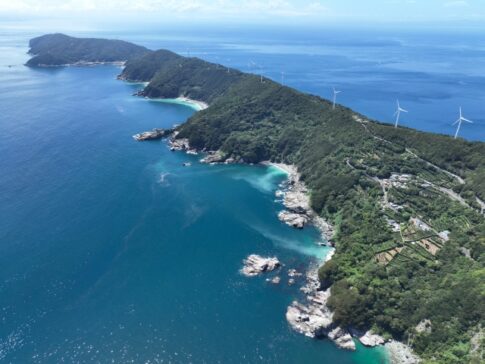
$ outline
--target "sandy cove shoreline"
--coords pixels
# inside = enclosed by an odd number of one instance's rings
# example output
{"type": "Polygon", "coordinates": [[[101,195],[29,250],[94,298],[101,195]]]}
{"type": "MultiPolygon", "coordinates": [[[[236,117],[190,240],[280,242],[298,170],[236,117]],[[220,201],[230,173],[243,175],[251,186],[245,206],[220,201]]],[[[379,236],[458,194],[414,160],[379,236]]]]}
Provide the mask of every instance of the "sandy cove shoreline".
{"type": "Polygon", "coordinates": [[[180,96],[176,98],[153,98],[143,95],[144,89],[148,86],[150,82],[142,81],[130,80],[126,78],[121,75],[117,75],[117,79],[133,84],[138,84],[143,85],[143,89],[133,95],[140,96],[144,96],[145,99],[152,101],[167,103],[176,104],[187,106],[197,111],[201,111],[207,109],[209,106],[209,104],[205,102],[199,100],[195,100],[184,96],[180,96]]]}
{"type": "Polygon", "coordinates": [[[196,111],[201,111],[206,109],[210,106],[208,104],[204,102],[199,100],[195,100],[185,97],[180,97],[171,99],[169,98],[152,98],[145,96],[145,100],[146,99],[150,101],[160,102],[170,104],[174,104],[183,105],[191,108],[195,110],[196,111]]]}
{"type": "Polygon", "coordinates": [[[209,106],[208,104],[202,101],[198,100],[191,99],[186,97],[179,97],[175,99],[176,101],[193,105],[200,111],[207,109],[209,106]]]}

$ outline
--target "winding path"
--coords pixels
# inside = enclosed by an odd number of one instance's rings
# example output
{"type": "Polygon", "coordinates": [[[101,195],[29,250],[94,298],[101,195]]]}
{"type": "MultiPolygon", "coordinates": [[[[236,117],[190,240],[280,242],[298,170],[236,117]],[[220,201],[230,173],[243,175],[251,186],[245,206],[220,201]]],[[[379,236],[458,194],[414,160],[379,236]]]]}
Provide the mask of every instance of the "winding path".
{"type": "Polygon", "coordinates": [[[455,178],[461,185],[465,184],[465,180],[461,177],[447,170],[443,169],[440,167],[428,161],[417,155],[408,148],[406,148],[406,151],[414,157],[428,165],[433,167],[441,172],[446,174],[451,177],[455,178]]]}
{"type": "MultiPolygon", "coordinates": [[[[461,185],[465,185],[465,180],[460,176],[442,168],[424,159],[408,148],[405,148],[405,151],[418,160],[453,178],[461,185]]],[[[451,199],[458,202],[462,205],[475,210],[477,210],[468,203],[458,194],[452,190],[444,187],[438,186],[422,178],[420,178],[434,188],[447,195],[451,199]]],[[[373,134],[366,125],[364,120],[355,115],[354,116],[354,120],[362,126],[366,132],[370,134],[374,139],[393,145],[394,143],[373,134]]],[[[366,172],[366,176],[379,183],[384,193],[384,202],[387,207],[389,205],[387,191],[383,183],[379,178],[369,176],[366,172]]],[[[480,214],[485,215],[485,202],[480,199],[479,197],[475,196],[477,202],[480,206],[480,214]]],[[[351,165],[349,158],[347,158],[346,162],[349,167],[355,169],[355,167],[351,165]]]]}

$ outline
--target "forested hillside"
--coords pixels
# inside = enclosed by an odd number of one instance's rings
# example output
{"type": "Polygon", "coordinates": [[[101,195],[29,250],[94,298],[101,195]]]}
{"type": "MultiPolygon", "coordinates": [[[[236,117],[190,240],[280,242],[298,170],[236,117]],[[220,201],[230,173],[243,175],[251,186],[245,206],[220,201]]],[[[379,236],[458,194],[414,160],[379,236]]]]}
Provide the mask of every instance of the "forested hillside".
{"type": "Polygon", "coordinates": [[[161,68],[144,91],[148,97],[170,97],[185,96],[209,102],[210,108],[195,115],[179,128],[179,138],[188,138],[193,147],[210,150],[220,150],[228,157],[251,164],[266,160],[296,164],[310,189],[313,208],[336,225],[337,231],[334,241],[338,253],[319,271],[323,287],[333,286],[331,304],[339,325],[370,329],[410,343],[419,354],[429,362],[449,363],[480,362],[477,352],[485,306],[483,251],[485,244],[485,223],[478,198],[484,199],[485,144],[402,128],[396,128],[370,120],[344,107],[333,109],[328,101],[296,91],[255,75],[246,75],[198,60],[177,60],[176,67],[161,68]],[[405,182],[393,181],[403,177],[405,182]],[[424,331],[420,327],[429,324],[424,331]]]}
{"type": "Polygon", "coordinates": [[[83,62],[106,62],[125,61],[139,57],[150,51],[146,48],[127,42],[119,40],[112,40],[89,38],[76,38],[61,34],[48,34],[32,39],[29,44],[30,48],[29,53],[35,56],[27,62],[27,66],[57,66],[83,62]]]}
{"type": "Polygon", "coordinates": [[[482,322],[485,308],[485,222],[483,211],[485,192],[485,143],[474,142],[378,123],[342,106],[333,110],[329,102],[318,97],[305,94],[255,75],[246,74],[195,58],[185,58],[166,51],[157,51],[128,62],[120,78],[150,82],[142,94],[149,97],[171,98],[183,96],[208,102],[211,107],[196,114],[178,129],[178,138],[188,138],[192,146],[201,149],[222,151],[225,157],[247,163],[255,163],[267,160],[296,164],[311,192],[311,202],[315,211],[336,225],[335,256],[319,270],[322,287],[332,287],[331,305],[338,325],[373,330],[386,336],[409,342],[420,356],[430,363],[480,363],[484,345],[482,322]]]}

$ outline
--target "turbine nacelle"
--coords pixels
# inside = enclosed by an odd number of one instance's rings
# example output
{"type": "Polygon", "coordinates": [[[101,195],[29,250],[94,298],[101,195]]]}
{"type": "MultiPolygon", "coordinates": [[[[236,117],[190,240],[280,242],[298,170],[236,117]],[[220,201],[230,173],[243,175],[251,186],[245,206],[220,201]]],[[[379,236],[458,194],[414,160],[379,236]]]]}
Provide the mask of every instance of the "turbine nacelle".
{"type": "Polygon", "coordinates": [[[464,121],[469,123],[473,123],[474,122],[464,117],[463,118],[462,109],[460,106],[459,116],[460,114],[459,118],[451,125],[454,125],[460,122],[464,121]]]}

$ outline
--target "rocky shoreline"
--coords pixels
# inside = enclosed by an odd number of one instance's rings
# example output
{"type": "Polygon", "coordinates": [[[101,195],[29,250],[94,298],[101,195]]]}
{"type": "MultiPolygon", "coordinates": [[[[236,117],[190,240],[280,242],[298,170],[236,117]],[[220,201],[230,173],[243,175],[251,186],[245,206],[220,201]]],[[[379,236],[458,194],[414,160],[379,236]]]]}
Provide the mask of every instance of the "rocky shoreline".
{"type": "Polygon", "coordinates": [[[391,364],[416,364],[421,362],[418,356],[415,355],[410,347],[400,342],[393,340],[391,340],[384,345],[389,355],[389,359],[391,364]]]}
{"type": "Polygon", "coordinates": [[[280,185],[280,189],[276,191],[276,197],[282,197],[283,203],[286,209],[280,212],[278,216],[280,220],[290,226],[301,229],[308,224],[311,224],[319,230],[326,242],[326,245],[334,246],[331,240],[334,234],[334,229],[327,221],[316,214],[311,207],[310,200],[308,193],[309,192],[305,185],[301,179],[296,166],[278,163],[263,162],[260,164],[276,167],[286,172],[288,176],[286,181],[280,185]]]}
{"type": "MultiPolygon", "coordinates": [[[[333,321],[333,312],[328,308],[327,303],[330,296],[330,288],[322,292],[318,274],[318,266],[310,269],[306,276],[306,283],[301,289],[305,294],[304,302],[294,301],[287,307],[286,318],[292,329],[311,338],[322,338],[326,337],[333,341],[338,347],[348,350],[356,350],[356,345],[349,331],[336,325],[333,321]]],[[[307,188],[301,179],[295,165],[278,164],[264,161],[263,165],[270,165],[285,171],[288,176],[287,180],[280,185],[280,189],[276,191],[276,196],[281,198],[286,209],[277,214],[280,220],[290,226],[300,229],[311,223],[319,230],[328,245],[335,231],[330,224],[316,214],[311,207],[307,188]]],[[[369,346],[374,346],[385,341],[380,338],[375,339],[370,333],[366,333],[361,341],[369,346]]],[[[325,262],[331,259],[335,251],[333,250],[325,257],[325,262]]]]}
{"type": "MultiPolygon", "coordinates": [[[[371,331],[364,332],[351,328],[346,329],[338,326],[333,322],[333,314],[327,305],[328,300],[330,297],[330,289],[323,291],[320,288],[320,283],[318,279],[318,267],[311,268],[306,276],[306,284],[300,289],[306,294],[303,302],[295,301],[287,308],[286,318],[290,326],[296,331],[308,337],[318,339],[323,338],[327,338],[331,340],[339,347],[346,350],[356,350],[355,339],[360,341],[360,343],[367,347],[384,346],[389,354],[390,363],[395,364],[416,364],[420,362],[419,358],[413,353],[409,346],[393,340],[387,341],[382,337],[375,334],[371,331]]],[[[326,258],[325,261],[330,260],[334,253],[333,249],[326,258]]]]}
{"type": "MultiPolygon", "coordinates": [[[[291,328],[300,333],[312,338],[327,338],[333,341],[338,347],[348,350],[357,350],[354,338],[360,341],[364,346],[371,347],[384,345],[389,354],[389,358],[392,364],[416,364],[420,362],[419,358],[414,354],[409,346],[393,340],[386,342],[384,338],[369,331],[361,332],[352,328],[343,328],[336,325],[333,321],[333,313],[327,305],[330,294],[330,288],[323,292],[318,277],[318,265],[309,270],[306,275],[306,284],[300,289],[305,295],[303,302],[293,301],[287,309],[286,318],[291,328]]],[[[321,233],[326,245],[333,247],[332,238],[334,234],[334,229],[329,223],[315,213],[311,207],[307,189],[298,172],[296,166],[267,162],[263,162],[262,165],[270,165],[285,171],[288,175],[287,180],[280,185],[280,189],[276,191],[276,196],[281,198],[285,209],[278,214],[280,220],[293,227],[301,229],[308,224],[314,225],[321,233]]],[[[273,271],[283,266],[276,257],[266,258],[253,254],[243,261],[244,265],[240,272],[244,275],[250,277],[273,271]]],[[[244,161],[228,157],[221,151],[203,151],[207,155],[199,161],[203,163],[214,164],[244,163],[244,161]]],[[[184,151],[190,154],[196,154],[200,151],[190,147],[189,139],[181,138],[177,139],[178,132],[174,131],[168,142],[169,148],[173,151],[184,151]]],[[[269,283],[279,284],[282,279],[278,276],[266,279],[269,283]]],[[[325,258],[325,262],[331,259],[336,250],[332,250],[325,258]]],[[[288,285],[294,284],[294,278],[290,278],[288,285]]],[[[289,269],[287,274],[292,277],[293,270],[289,269]]]]}
{"type": "Polygon", "coordinates": [[[173,134],[174,130],[172,129],[160,129],[156,128],[151,131],[148,131],[133,135],[133,138],[137,141],[141,141],[154,140],[161,139],[167,137],[172,134],[173,134]]]}
{"type": "MultiPolygon", "coordinates": [[[[327,338],[333,341],[338,347],[348,350],[356,350],[354,338],[367,347],[384,346],[389,354],[391,364],[416,364],[420,362],[419,358],[414,354],[409,346],[393,340],[387,342],[384,338],[374,333],[370,330],[364,332],[351,328],[343,328],[336,325],[333,321],[333,313],[326,304],[331,294],[329,288],[323,292],[318,277],[318,266],[308,270],[306,277],[306,284],[300,289],[306,294],[303,303],[295,301],[287,308],[286,318],[289,324],[294,330],[311,338],[327,338]]],[[[319,230],[329,246],[334,246],[331,240],[335,232],[331,225],[312,210],[306,186],[300,179],[296,166],[266,162],[265,165],[271,165],[285,171],[288,175],[287,181],[281,185],[281,189],[276,192],[276,197],[282,197],[286,210],[281,211],[278,216],[280,220],[295,228],[302,228],[307,224],[311,223],[319,230]]],[[[324,263],[331,259],[336,250],[332,250],[325,259],[324,263]]]]}
{"type": "Polygon", "coordinates": [[[37,67],[44,68],[65,67],[86,67],[104,65],[111,65],[120,67],[124,67],[126,63],[126,61],[78,61],[78,62],[62,64],[40,64],[34,65],[37,67]]]}
{"type": "MultiPolygon", "coordinates": [[[[350,333],[346,330],[336,325],[333,321],[333,312],[328,308],[327,303],[330,296],[330,288],[322,292],[318,276],[318,266],[309,270],[306,276],[306,283],[300,290],[305,293],[305,298],[303,303],[295,300],[287,307],[286,318],[292,329],[311,338],[328,338],[334,342],[338,347],[348,350],[356,350],[356,346],[350,333]]],[[[333,250],[325,257],[325,262],[331,259],[335,251],[333,250]]]]}

